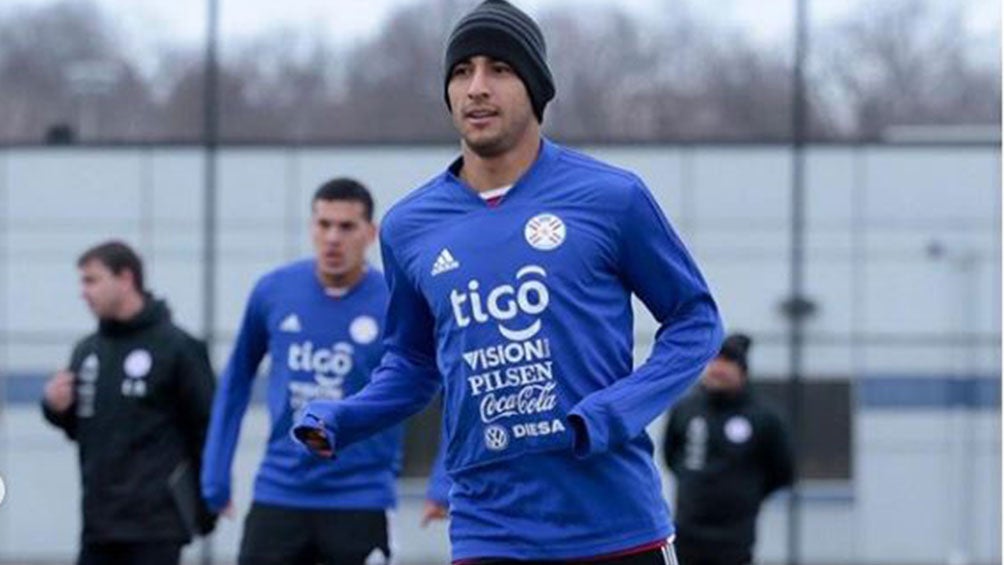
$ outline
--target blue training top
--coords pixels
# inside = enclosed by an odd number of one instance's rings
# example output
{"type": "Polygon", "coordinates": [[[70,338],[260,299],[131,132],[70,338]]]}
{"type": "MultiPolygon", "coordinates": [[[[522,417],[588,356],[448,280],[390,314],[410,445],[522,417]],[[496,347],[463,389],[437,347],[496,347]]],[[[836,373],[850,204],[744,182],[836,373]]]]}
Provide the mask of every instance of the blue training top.
{"type": "Polygon", "coordinates": [[[266,398],[271,419],[271,431],[254,487],[254,501],[295,508],[342,509],[384,509],[395,506],[395,481],[400,465],[401,428],[394,426],[341,451],[337,464],[306,453],[290,439],[289,430],[308,401],[319,398],[340,399],[356,394],[368,382],[383,353],[382,330],[389,292],[381,272],[369,267],[363,278],[343,296],[330,295],[317,278],[315,260],[302,260],[282,267],[260,278],[250,296],[231,356],[216,393],[201,474],[203,494],[212,509],[221,509],[231,498],[231,469],[242,419],[250,400],[253,380],[266,353],[270,357],[266,398]]]}
{"type": "Polygon", "coordinates": [[[722,337],[721,321],[704,279],[648,190],[637,176],[544,140],[537,160],[496,207],[489,206],[457,177],[460,161],[397,204],[386,216],[382,230],[382,254],[391,293],[385,355],[369,386],[358,395],[340,402],[312,401],[299,425],[325,428],[340,458],[345,448],[421,409],[444,386],[444,425],[447,442],[446,467],[450,477],[451,539],[454,559],[497,557],[531,560],[564,560],[608,554],[667,538],[673,531],[646,427],[688,389],[718,350],[722,337]],[[638,296],[660,324],[649,360],[632,371],[633,328],[632,293],[638,296]]]}

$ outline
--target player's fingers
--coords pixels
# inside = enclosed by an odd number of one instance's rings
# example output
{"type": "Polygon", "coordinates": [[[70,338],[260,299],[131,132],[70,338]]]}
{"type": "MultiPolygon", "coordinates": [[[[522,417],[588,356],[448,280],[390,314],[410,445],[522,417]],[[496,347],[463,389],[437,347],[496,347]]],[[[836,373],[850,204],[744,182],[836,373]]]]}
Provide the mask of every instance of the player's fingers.
{"type": "Polygon", "coordinates": [[[321,438],[312,438],[306,442],[311,449],[311,450],[321,457],[328,458],[332,457],[333,453],[325,439],[321,438]]]}

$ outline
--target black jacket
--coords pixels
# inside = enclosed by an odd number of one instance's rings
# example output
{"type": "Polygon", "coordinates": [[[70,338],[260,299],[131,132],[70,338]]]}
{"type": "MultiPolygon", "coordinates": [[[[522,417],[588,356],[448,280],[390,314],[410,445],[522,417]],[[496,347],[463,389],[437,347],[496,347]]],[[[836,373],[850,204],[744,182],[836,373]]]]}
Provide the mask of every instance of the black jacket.
{"type": "Polygon", "coordinates": [[[164,541],[187,542],[191,538],[169,484],[169,476],[186,461],[196,478],[209,419],[215,381],[205,346],[172,323],[169,310],[163,302],[148,298],[142,311],[127,322],[101,321],[97,332],[79,341],[72,354],[69,370],[74,373],[75,402],[67,411],[55,414],[43,401],[44,417],[78,443],[83,492],[83,542],[111,541],[164,541]]]}
{"type": "Polygon", "coordinates": [[[675,514],[678,543],[694,548],[707,548],[714,551],[751,551],[755,542],[756,518],[762,501],[773,491],[791,484],[794,476],[793,459],[787,432],[779,416],[755,397],[748,389],[736,395],[727,396],[709,393],[701,386],[672,409],[665,436],[664,455],[668,466],[677,478],[677,496],[675,514]]]}

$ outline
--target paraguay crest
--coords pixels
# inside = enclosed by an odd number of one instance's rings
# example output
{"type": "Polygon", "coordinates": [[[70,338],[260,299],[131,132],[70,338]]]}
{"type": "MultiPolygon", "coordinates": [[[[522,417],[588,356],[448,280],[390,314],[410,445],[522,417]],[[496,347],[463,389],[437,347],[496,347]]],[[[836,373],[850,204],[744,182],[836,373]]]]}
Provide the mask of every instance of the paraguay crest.
{"type": "Polygon", "coordinates": [[[548,251],[558,248],[566,239],[566,226],[563,220],[556,215],[549,213],[543,213],[535,216],[528,221],[524,230],[524,235],[528,243],[537,250],[548,251]]]}

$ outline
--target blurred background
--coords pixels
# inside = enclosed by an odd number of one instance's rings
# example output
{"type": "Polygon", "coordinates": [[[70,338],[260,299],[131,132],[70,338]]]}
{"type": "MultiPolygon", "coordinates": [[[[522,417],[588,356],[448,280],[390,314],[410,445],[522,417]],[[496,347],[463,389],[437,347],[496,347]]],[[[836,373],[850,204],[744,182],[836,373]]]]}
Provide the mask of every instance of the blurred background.
{"type": "MultiPolygon", "coordinates": [[[[646,181],[703,269],[730,330],[748,331],[755,339],[750,368],[757,387],[797,424],[801,476],[797,489],[769,500],[759,523],[758,562],[800,564],[988,564],[1001,562],[1001,12],[994,0],[609,0],[516,0],[541,22],[559,92],[545,115],[546,135],[636,172],[646,181]]],[[[87,246],[109,237],[124,238],[144,255],[151,289],[168,299],[180,324],[211,341],[215,367],[223,364],[253,280],[279,263],[309,254],[309,195],[331,176],[354,175],[375,190],[379,212],[446,166],[459,149],[443,103],[441,61],[448,29],[475,2],[455,0],[219,0],[4,0],[0,5],[0,471],[8,490],[0,509],[0,563],[71,563],[79,534],[79,482],[75,448],[42,421],[37,404],[45,377],[66,364],[73,342],[94,327],[77,288],[75,258],[87,246]]],[[[447,563],[446,527],[418,528],[427,470],[438,440],[435,408],[415,419],[409,429],[396,540],[400,564],[447,563]]],[[[257,403],[246,418],[235,470],[236,506],[242,516],[267,432],[265,405],[257,403]]],[[[242,526],[225,520],[210,543],[189,546],[187,561],[233,562],[242,526]]],[[[640,306],[636,326],[636,359],[646,358],[656,326],[640,306]]],[[[659,444],[661,420],[649,429],[659,444]]]]}

